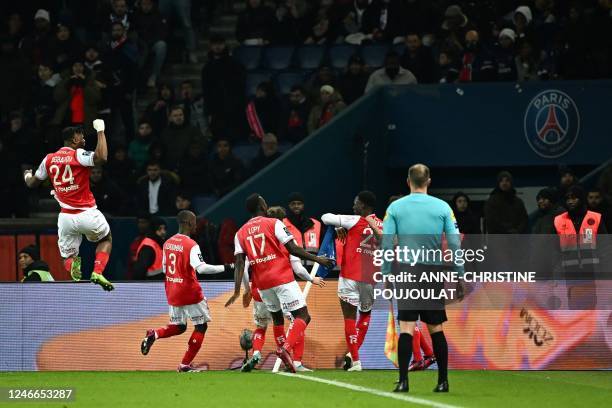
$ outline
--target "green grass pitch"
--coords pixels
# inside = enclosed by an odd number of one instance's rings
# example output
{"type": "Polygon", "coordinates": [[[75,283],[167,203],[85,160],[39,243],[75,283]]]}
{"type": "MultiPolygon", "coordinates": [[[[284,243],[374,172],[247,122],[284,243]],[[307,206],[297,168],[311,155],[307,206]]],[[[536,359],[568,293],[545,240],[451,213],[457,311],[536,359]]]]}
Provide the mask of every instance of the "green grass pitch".
{"type": "Polygon", "coordinates": [[[390,393],[397,375],[395,371],[371,370],[355,373],[333,370],[321,370],[301,376],[279,375],[264,371],[249,373],[218,371],[193,373],[157,372],[11,372],[0,373],[0,387],[33,388],[75,387],[75,402],[0,402],[0,407],[76,407],[148,407],[152,408],[171,407],[280,407],[284,408],[297,407],[385,407],[426,406],[443,408],[464,407],[609,407],[612,400],[612,371],[550,371],[528,372],[488,371],[450,371],[451,392],[447,394],[431,393],[437,377],[437,371],[416,372],[410,374],[410,392],[397,399],[397,394],[390,393]],[[302,377],[315,377],[318,381],[309,380],[302,377]]]}

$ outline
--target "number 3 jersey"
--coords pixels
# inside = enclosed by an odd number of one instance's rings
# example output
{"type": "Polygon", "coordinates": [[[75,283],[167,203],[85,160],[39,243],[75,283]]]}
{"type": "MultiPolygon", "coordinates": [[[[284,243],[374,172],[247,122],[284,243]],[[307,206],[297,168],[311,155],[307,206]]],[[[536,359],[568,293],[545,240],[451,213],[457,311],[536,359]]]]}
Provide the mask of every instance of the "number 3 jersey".
{"type": "Polygon", "coordinates": [[[272,288],[295,280],[288,253],[283,246],[295,238],[281,221],[275,218],[255,217],[242,226],[236,234],[234,239],[235,249],[235,254],[245,254],[248,261],[251,275],[256,287],[261,290],[272,288]]]}
{"type": "Polygon", "coordinates": [[[198,282],[196,270],[204,261],[201,251],[198,245],[194,240],[187,236],[182,234],[177,234],[166,240],[163,246],[162,267],[166,277],[165,288],[168,304],[172,306],[183,306],[196,304],[202,301],[204,297],[200,283],[198,282]]]}
{"type": "Polygon", "coordinates": [[[55,192],[54,197],[58,202],[63,212],[86,210],[96,208],[96,203],[93,195],[90,189],[90,168],[94,166],[94,152],[77,149],[75,150],[69,147],[63,147],[56,152],[48,154],[43,160],[35,173],[35,177],[42,181],[50,177],[52,186],[55,192]]]}

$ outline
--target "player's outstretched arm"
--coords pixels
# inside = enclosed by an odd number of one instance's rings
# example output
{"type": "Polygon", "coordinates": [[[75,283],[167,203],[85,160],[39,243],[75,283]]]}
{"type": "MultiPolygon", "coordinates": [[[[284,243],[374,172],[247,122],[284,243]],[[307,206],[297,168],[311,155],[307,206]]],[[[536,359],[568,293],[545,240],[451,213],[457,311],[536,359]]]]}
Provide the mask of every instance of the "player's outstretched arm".
{"type": "Polygon", "coordinates": [[[97,144],[94,153],[94,165],[98,166],[106,163],[108,158],[108,150],[107,143],[104,131],[105,131],[105,122],[101,119],[97,119],[93,121],[93,126],[97,133],[97,144]]]}
{"type": "Polygon", "coordinates": [[[234,294],[229,298],[225,305],[227,307],[234,303],[236,299],[240,296],[245,263],[245,253],[239,253],[235,255],[235,274],[234,278],[235,282],[234,294]]]}
{"type": "Polygon", "coordinates": [[[302,248],[295,244],[294,240],[289,240],[285,245],[285,246],[290,254],[297,257],[301,259],[307,260],[318,263],[326,267],[333,267],[333,260],[323,257],[313,255],[307,252],[302,248]]]}

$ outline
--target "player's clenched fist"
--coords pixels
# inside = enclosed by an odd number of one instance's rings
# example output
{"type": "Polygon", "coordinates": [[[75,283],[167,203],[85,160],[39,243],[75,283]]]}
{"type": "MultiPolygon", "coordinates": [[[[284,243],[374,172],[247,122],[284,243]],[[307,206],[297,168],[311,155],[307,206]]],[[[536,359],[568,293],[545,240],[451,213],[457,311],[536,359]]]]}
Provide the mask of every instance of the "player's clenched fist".
{"type": "Polygon", "coordinates": [[[98,132],[103,132],[105,129],[105,125],[104,120],[100,119],[97,119],[93,121],[93,125],[94,129],[98,132]]]}

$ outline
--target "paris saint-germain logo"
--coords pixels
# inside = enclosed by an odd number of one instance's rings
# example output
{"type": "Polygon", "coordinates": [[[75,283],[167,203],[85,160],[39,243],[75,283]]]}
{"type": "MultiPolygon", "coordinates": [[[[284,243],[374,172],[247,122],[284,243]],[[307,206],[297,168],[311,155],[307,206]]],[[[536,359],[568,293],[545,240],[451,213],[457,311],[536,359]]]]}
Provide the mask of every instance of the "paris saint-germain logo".
{"type": "Polygon", "coordinates": [[[578,138],[580,127],[580,116],[576,103],[564,92],[557,90],[547,90],[540,93],[532,99],[527,108],[524,117],[524,130],[527,141],[532,149],[539,155],[546,158],[556,158],[562,156],[570,150],[578,138]]]}

